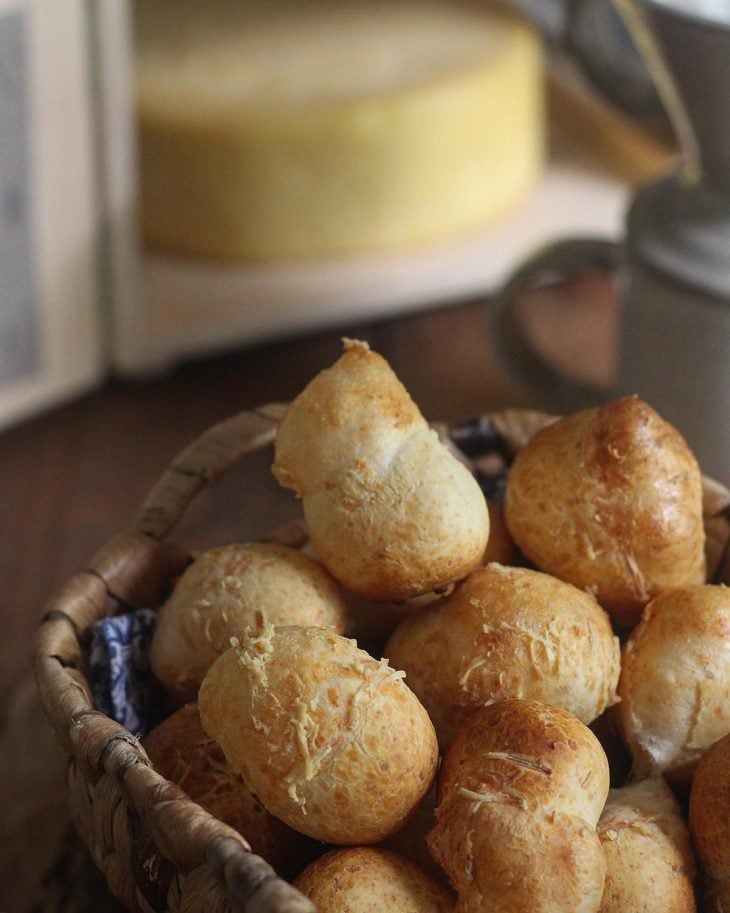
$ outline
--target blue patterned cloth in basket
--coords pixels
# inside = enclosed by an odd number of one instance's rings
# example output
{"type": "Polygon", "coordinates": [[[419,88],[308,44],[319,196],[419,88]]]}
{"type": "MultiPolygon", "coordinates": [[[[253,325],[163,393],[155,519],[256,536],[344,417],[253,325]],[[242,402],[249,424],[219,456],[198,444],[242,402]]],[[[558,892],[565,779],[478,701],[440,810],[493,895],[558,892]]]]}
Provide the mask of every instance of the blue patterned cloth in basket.
{"type": "Polygon", "coordinates": [[[140,609],[129,613],[102,619],[93,626],[89,655],[89,671],[88,678],[97,708],[136,735],[144,736],[161,717],[161,706],[159,686],[153,678],[147,657],[156,621],[156,612],[150,609],[140,609]]]}

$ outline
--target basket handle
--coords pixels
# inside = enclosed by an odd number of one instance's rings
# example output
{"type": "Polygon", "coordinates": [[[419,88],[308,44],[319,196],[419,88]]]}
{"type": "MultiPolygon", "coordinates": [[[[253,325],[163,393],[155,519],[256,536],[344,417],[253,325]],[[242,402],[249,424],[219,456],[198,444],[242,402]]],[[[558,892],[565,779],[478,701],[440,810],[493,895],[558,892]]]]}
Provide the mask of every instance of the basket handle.
{"type": "Polygon", "coordinates": [[[176,820],[168,820],[176,804],[167,801],[172,793],[179,793],[152,769],[134,736],[93,708],[84,669],[81,642],[96,620],[126,602],[152,604],[156,593],[175,567],[180,568],[188,558],[164,540],[199,491],[224,473],[241,457],[271,444],[287,405],[273,403],[250,412],[242,412],[212,427],[177,456],[152,489],[128,530],[113,538],[91,560],[86,570],[72,578],[49,602],[34,644],[34,666],[44,709],[63,748],[91,783],[107,777],[126,795],[127,802],[140,815],[156,823],[156,839],[164,845],[169,859],[175,864],[184,856],[187,865],[208,859],[235,910],[245,913],[315,913],[315,907],[299,892],[277,876],[269,864],[250,852],[244,841],[185,797],[180,797],[189,813],[194,810],[198,824],[194,845],[181,848],[176,820]]]}
{"type": "Polygon", "coordinates": [[[143,533],[159,540],[167,535],[183,515],[188,505],[201,489],[222,475],[245,454],[261,449],[273,442],[279,422],[287,408],[286,404],[272,403],[251,411],[242,412],[210,428],[177,455],[151,490],[132,524],[132,531],[143,533]]]}

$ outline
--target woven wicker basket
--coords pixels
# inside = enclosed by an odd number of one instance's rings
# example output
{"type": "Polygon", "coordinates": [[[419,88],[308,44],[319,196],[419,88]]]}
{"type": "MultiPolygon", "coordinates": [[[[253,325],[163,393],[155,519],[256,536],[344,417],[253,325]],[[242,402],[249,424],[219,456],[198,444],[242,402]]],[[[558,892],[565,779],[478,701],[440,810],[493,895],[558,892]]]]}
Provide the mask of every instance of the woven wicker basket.
{"type": "MultiPolygon", "coordinates": [[[[101,617],[130,607],[156,605],[191,556],[166,538],[198,492],[216,480],[242,456],[272,444],[284,405],[270,405],[253,412],[242,413],[212,428],[177,456],[156,484],[129,529],[115,537],[93,557],[86,570],[73,577],[49,602],[35,644],[35,670],[45,711],[67,760],[71,813],[77,829],[112,891],[130,911],[165,911],[191,913],[304,913],[315,908],[277,875],[265,861],[252,854],[242,836],[205,812],[179,789],[156,773],[134,735],[94,708],[85,671],[85,649],[92,625],[101,617]]],[[[710,480],[704,480],[708,562],[713,580],[730,583],[730,491],[710,480]]],[[[514,410],[483,417],[468,424],[478,439],[482,427],[498,435],[508,454],[516,452],[550,418],[540,413],[514,410]]],[[[459,442],[465,426],[458,427],[450,437],[459,442]]],[[[438,430],[446,437],[449,430],[442,426],[438,430]]]]}

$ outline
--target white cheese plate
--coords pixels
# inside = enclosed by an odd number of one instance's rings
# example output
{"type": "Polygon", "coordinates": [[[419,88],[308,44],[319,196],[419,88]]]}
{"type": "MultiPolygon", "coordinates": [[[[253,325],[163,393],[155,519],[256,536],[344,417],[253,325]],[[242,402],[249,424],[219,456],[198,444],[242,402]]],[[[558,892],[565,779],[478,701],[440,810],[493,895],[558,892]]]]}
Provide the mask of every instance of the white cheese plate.
{"type": "Polygon", "coordinates": [[[147,372],[180,359],[297,334],[460,301],[493,292],[525,257],[541,246],[565,235],[618,238],[622,232],[629,188],[620,178],[571,161],[551,161],[533,192],[522,203],[496,223],[460,239],[412,252],[329,261],[242,265],[199,261],[147,253],[140,259],[140,293],[116,330],[115,365],[123,373],[147,372]]]}

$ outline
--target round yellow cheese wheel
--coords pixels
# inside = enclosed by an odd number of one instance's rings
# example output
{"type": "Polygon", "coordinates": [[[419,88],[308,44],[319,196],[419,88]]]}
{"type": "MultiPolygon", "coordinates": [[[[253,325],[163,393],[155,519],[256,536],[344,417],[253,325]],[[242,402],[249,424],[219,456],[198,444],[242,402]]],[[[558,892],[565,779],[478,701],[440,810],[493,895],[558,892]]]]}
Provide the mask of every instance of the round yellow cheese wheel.
{"type": "Polygon", "coordinates": [[[137,95],[140,149],[142,230],[147,245],[189,255],[241,261],[300,259],[417,247],[482,227],[522,198],[541,168],[543,147],[541,56],[539,42],[527,26],[509,16],[432,0],[339,0],[240,2],[236,0],[138,0],[135,15],[137,95]]]}

